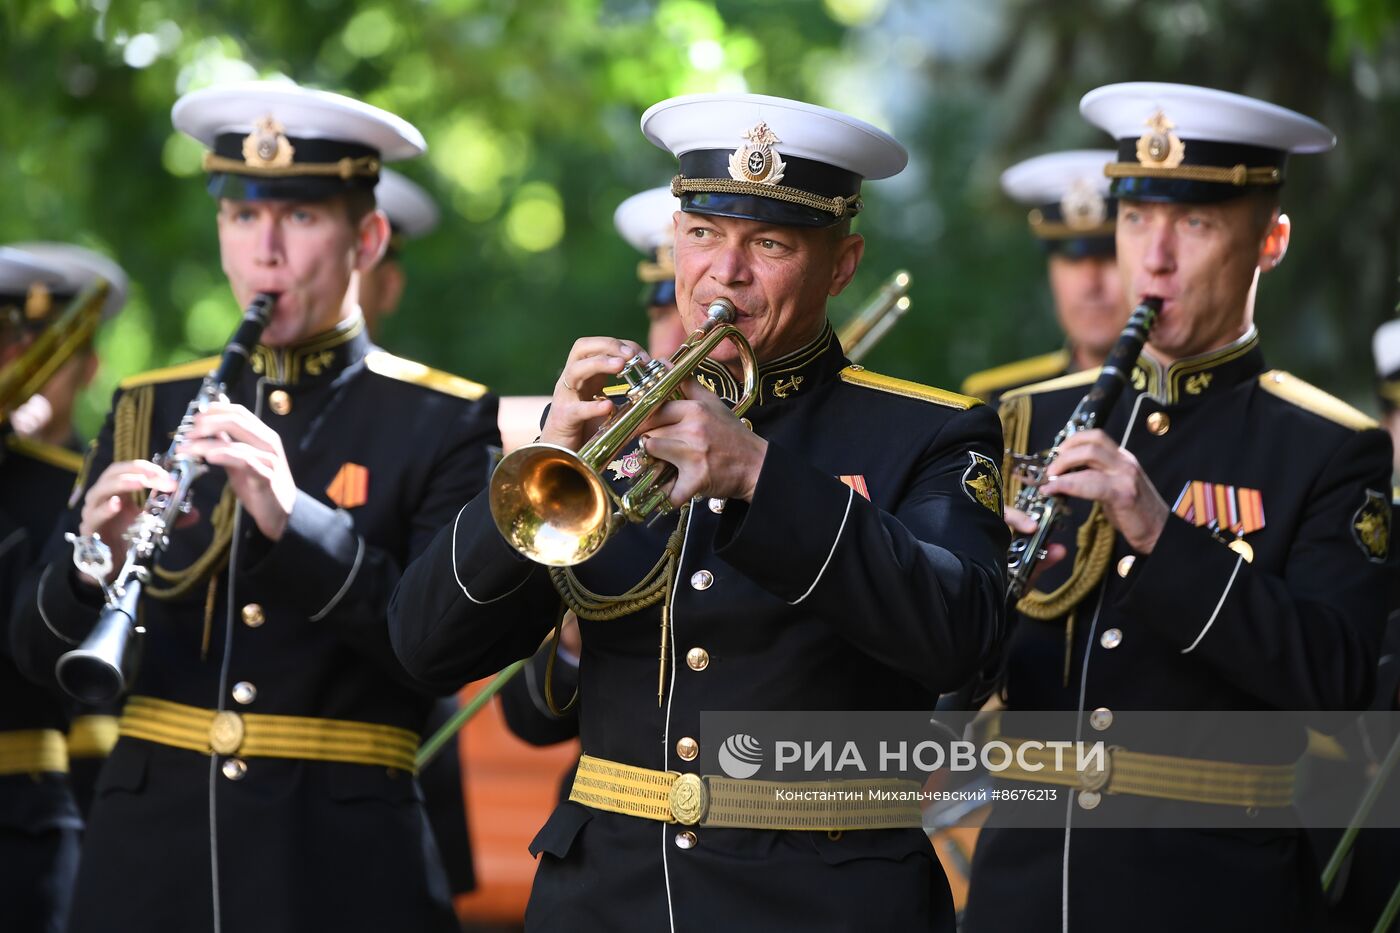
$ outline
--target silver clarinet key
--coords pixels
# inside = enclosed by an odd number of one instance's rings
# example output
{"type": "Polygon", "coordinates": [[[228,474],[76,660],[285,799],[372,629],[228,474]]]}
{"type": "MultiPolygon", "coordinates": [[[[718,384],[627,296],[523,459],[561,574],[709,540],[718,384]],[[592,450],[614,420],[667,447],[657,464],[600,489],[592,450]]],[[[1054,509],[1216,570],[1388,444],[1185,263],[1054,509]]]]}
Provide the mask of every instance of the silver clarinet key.
{"type": "Polygon", "coordinates": [[[78,571],[104,584],[113,570],[112,555],[110,547],[101,541],[100,535],[95,533],[89,536],[81,536],[67,532],[64,539],[73,546],[73,563],[78,571]]]}

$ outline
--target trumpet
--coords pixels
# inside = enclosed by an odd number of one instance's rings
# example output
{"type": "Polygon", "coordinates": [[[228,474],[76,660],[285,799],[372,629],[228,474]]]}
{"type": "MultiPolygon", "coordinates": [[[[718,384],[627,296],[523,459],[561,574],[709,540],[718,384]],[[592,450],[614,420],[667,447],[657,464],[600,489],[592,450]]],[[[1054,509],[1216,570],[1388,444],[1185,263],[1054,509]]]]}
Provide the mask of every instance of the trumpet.
{"type": "Polygon", "coordinates": [[[96,533],[84,536],[67,533],[64,538],[73,546],[73,563],[80,572],[100,582],[105,602],[95,627],[80,646],[60,656],[54,670],[61,687],[76,699],[92,704],[114,700],[128,688],[139,662],[141,638],[145,630],[137,622],[137,608],[142,590],[160,553],[167,549],[176,519],[191,509],[190,495],[194,482],[207,471],[207,465],[182,452],[196,416],[210,404],[225,397],[227,390],[237,382],[271,315],[277,295],[264,293],[256,295],[222,354],[218,366],[205,377],[177,427],[167,452],[155,461],[169,472],[176,483],[173,492],[151,491],[140,514],[122,535],[128,546],[123,565],[109,584],[113,568],[112,550],[96,533]]]}
{"type": "Polygon", "coordinates": [[[895,273],[862,308],[843,324],[837,338],[850,362],[858,362],[872,349],[909,309],[910,300],[907,294],[911,279],[908,272],[902,270],[895,273]]]}
{"type": "Polygon", "coordinates": [[[0,424],[8,421],[10,413],[42,388],[63,364],[92,338],[100,321],[102,308],[111,286],[106,280],[99,278],[89,284],[69,302],[62,312],[34,341],[20,357],[0,372],[0,424]]]}
{"type": "Polygon", "coordinates": [[[1049,467],[1057,457],[1060,446],[1072,435],[1099,427],[1120,396],[1161,309],[1161,298],[1146,298],[1134,309],[1125,328],[1106,360],[1095,383],[1075,408],[1068,421],[1045,454],[1015,455],[1015,467],[1027,480],[1018,494],[1014,507],[1023,512],[1036,524],[1035,531],[1012,540],[1008,558],[1008,595],[1013,606],[1029,589],[1031,576],[1036,566],[1045,556],[1050,534],[1063,516],[1065,505],[1061,497],[1044,495],[1041,491],[1049,467]]]}
{"type": "Polygon", "coordinates": [[[624,493],[616,494],[601,477],[604,469],[636,437],[645,421],[665,402],[679,397],[679,387],[725,339],[737,346],[743,371],[743,394],[731,411],[741,417],[757,396],[758,364],[750,344],[734,324],[737,314],[733,303],[721,297],[708,305],[706,321],[689,335],[668,361],[644,361],[640,354],[627,361],[621,374],[629,385],[626,400],[578,452],[547,443],[526,444],[504,457],[491,475],[488,500],[497,529],[520,554],[538,563],[558,567],[574,566],[594,555],[624,522],[640,522],[672,510],[663,487],[670,480],[674,468],[641,454],[638,473],[624,493]]]}

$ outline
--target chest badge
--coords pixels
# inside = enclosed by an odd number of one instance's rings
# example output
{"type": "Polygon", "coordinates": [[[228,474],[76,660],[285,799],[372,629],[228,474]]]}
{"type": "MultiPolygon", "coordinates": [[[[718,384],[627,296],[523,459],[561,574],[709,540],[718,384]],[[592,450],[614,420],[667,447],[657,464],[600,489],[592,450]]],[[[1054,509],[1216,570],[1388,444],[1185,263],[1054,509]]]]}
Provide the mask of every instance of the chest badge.
{"type": "Polygon", "coordinates": [[[635,477],[642,469],[644,465],[644,460],[639,450],[634,450],[621,458],[610,462],[607,468],[613,472],[613,479],[618,481],[635,477]]]}
{"type": "Polygon", "coordinates": [[[1351,526],[1354,539],[1368,559],[1376,564],[1386,561],[1388,553],[1391,512],[1391,505],[1384,495],[1368,488],[1365,492],[1365,500],[1353,516],[1351,526]]]}
{"type": "Polygon", "coordinates": [[[870,501],[870,496],[864,475],[840,475],[838,479],[868,501],[870,501]]]}
{"type": "Polygon", "coordinates": [[[326,495],[334,504],[343,509],[351,509],[365,504],[367,499],[369,472],[365,466],[346,461],[340,468],[326,490],[326,495]]]}
{"type": "Polygon", "coordinates": [[[1266,525],[1260,490],[1202,481],[1191,481],[1185,485],[1171,508],[1176,515],[1194,525],[1232,533],[1234,539],[1220,539],[1248,562],[1252,562],[1254,553],[1252,545],[1244,539],[1244,535],[1260,530],[1266,525]]]}
{"type": "Polygon", "coordinates": [[[990,458],[975,452],[969,452],[970,463],[963,473],[962,484],[964,492],[975,502],[985,507],[1000,517],[1004,512],[1002,500],[1002,482],[998,466],[990,458]]]}

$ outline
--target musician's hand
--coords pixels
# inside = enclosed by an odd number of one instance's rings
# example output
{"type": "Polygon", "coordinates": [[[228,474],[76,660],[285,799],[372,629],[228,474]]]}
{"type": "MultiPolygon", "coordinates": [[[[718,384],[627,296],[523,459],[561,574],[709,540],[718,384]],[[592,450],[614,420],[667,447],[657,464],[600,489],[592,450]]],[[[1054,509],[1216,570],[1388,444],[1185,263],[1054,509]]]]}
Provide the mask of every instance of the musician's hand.
{"type": "Polygon", "coordinates": [[[612,413],[614,406],[610,400],[597,398],[604,387],[614,382],[628,360],[640,352],[644,359],[650,359],[635,342],[607,337],[587,337],[576,340],[554,389],[549,413],[540,436],[540,442],[555,444],[573,450],[579,449],[596,431],[601,422],[612,413]]]}
{"type": "Polygon", "coordinates": [[[1170,515],[1170,510],[1132,453],[1120,447],[1101,430],[1092,430],[1072,435],[1059,449],[1058,456],[1046,473],[1050,478],[1042,490],[1047,494],[1061,494],[1101,503],[1106,518],[1124,537],[1131,548],[1141,554],[1151,553],[1170,515]]]}
{"type": "Polygon", "coordinates": [[[271,541],[280,540],[295,502],[297,489],[279,435],[244,406],[225,403],[213,403],[196,416],[190,440],[184,447],[184,451],[226,471],[229,484],[244,509],[255,522],[263,535],[271,541]]]}
{"type": "MultiPolygon", "coordinates": [[[[1037,523],[1025,513],[1008,505],[1004,510],[1004,520],[1011,530],[1013,538],[1033,534],[1037,527],[1037,523]]],[[[1040,575],[1065,558],[1068,552],[1065,544],[1053,543],[1046,547],[1046,556],[1037,562],[1032,570],[1029,581],[1030,586],[1034,586],[1040,575]]]]}
{"type": "Polygon", "coordinates": [[[751,501],[768,448],[768,442],[755,434],[734,415],[723,401],[690,378],[681,385],[686,399],[666,402],[643,427],[647,455],[676,466],[678,474],[668,493],[672,505],[680,506],[696,495],[751,501]]]}
{"type": "MultiPolygon", "coordinates": [[[[144,508],[144,499],[148,490],[175,491],[175,482],[168,472],[148,460],[116,461],[107,467],[90,486],[84,498],[80,519],[79,534],[86,536],[96,533],[111,550],[113,566],[120,567],[126,555],[126,545],[123,534],[144,508]]],[[[98,581],[82,575],[83,582],[97,585],[98,581]]]]}

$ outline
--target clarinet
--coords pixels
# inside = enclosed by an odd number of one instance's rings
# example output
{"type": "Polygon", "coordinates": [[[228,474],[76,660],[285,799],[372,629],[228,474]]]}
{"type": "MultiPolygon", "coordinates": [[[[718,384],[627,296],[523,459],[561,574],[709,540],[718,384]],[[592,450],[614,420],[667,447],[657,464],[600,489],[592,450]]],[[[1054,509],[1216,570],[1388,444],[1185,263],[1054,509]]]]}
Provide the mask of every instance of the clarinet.
{"type": "Polygon", "coordinates": [[[141,638],[145,630],[137,623],[137,608],[142,590],[159,555],[168,548],[175,521],[191,509],[190,494],[195,481],[207,471],[207,465],[183,452],[196,416],[214,402],[223,400],[241,376],[270,318],[278,295],[262,292],[253,299],[222,354],[216,368],[206,376],[179,423],[166,453],[154,461],[167,470],[176,484],[173,492],[151,490],[142,511],[122,535],[127,545],[124,563],[109,583],[113,567],[111,548],[95,533],[84,537],[69,532],[64,538],[73,546],[73,563],[80,572],[99,582],[105,600],[95,627],[80,646],[61,655],[54,670],[61,688],[78,700],[93,704],[114,700],[128,688],[139,664],[141,638]]]}
{"type": "Polygon", "coordinates": [[[1012,606],[1028,591],[1033,570],[1046,555],[1049,536],[1066,511],[1062,497],[1044,495],[1040,490],[1046,479],[1045,473],[1057,457],[1060,446],[1071,436],[1100,426],[1119,398],[1128,382],[1134,365],[1161,310],[1162,298],[1145,298],[1133,311],[1126,326],[1105,362],[1095,383],[1079,403],[1047,452],[1031,455],[1015,455],[1016,470],[1026,480],[1013,505],[1037,524],[1034,532],[1012,540],[1008,558],[1008,595],[1012,606]]]}

